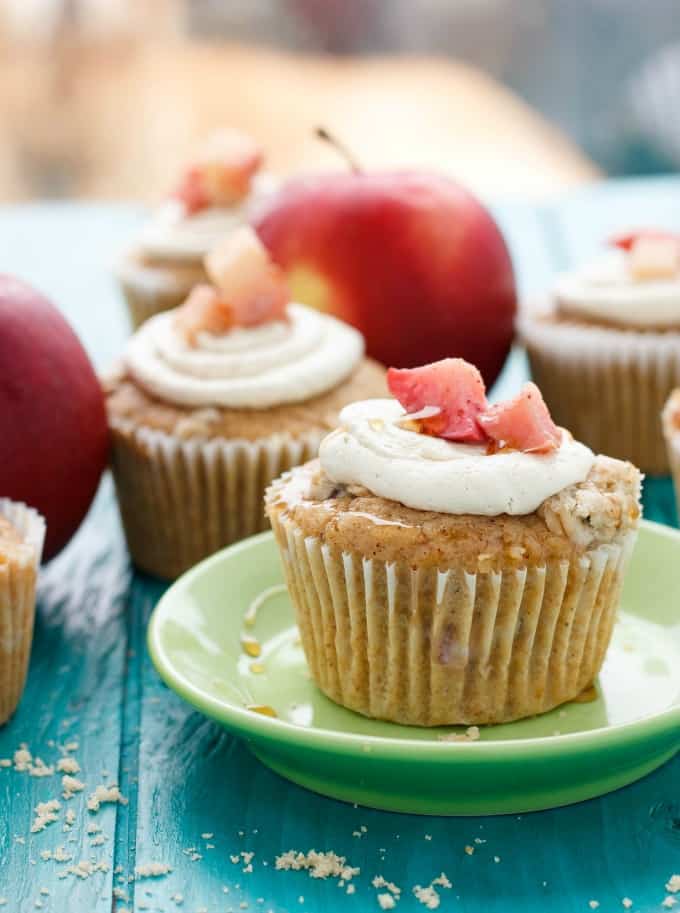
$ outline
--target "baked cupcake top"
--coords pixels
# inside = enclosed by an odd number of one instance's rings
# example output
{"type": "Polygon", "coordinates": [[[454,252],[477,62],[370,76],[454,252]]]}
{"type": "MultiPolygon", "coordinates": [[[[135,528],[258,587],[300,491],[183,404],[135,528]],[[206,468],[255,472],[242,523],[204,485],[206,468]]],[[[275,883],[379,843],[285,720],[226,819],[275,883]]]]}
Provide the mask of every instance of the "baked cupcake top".
{"type": "Polygon", "coordinates": [[[232,409],[262,409],[307,401],[335,388],[358,367],[364,352],[363,338],[355,329],[328,315],[289,301],[285,278],[251,228],[240,228],[211,250],[205,259],[206,270],[214,285],[197,285],[181,307],[152,317],[131,337],[124,355],[125,370],[129,377],[155,398],[184,408],[221,407],[232,409]]]}
{"type": "Polygon", "coordinates": [[[263,161],[262,149],[250,136],[233,129],[223,129],[213,135],[198,152],[186,168],[175,191],[157,210],[138,236],[136,248],[141,257],[163,260],[193,261],[200,260],[220,238],[233,229],[249,221],[260,201],[275,190],[276,182],[272,176],[260,171],[263,161]]]}
{"type": "Polygon", "coordinates": [[[268,497],[268,512],[292,516],[307,536],[319,536],[330,546],[352,551],[361,543],[361,552],[388,561],[412,558],[417,564],[438,565],[461,562],[469,571],[572,557],[597,544],[618,542],[638,524],[641,473],[631,464],[597,455],[554,424],[537,387],[529,382],[514,399],[489,406],[478,370],[460,359],[450,359],[420,368],[388,371],[388,385],[396,399],[370,400],[347,407],[340,415],[341,426],[322,441],[318,461],[297,468],[273,486],[268,497]]]}
{"type": "Polygon", "coordinates": [[[45,523],[42,517],[34,510],[21,503],[0,497],[0,565],[36,566],[40,561],[45,533],[45,523]]]}
{"type": "Polygon", "coordinates": [[[660,330],[680,327],[680,235],[658,230],[646,230],[619,235],[610,240],[611,250],[605,256],[559,277],[554,288],[554,298],[558,315],[566,317],[636,329],[660,330]]]}

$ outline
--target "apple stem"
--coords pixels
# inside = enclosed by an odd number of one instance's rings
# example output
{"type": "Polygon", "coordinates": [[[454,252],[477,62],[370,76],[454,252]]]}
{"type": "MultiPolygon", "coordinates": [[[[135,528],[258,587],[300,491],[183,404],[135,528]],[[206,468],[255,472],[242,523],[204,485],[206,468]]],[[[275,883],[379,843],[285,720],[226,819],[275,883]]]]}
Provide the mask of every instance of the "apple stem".
{"type": "Polygon", "coordinates": [[[353,154],[344,143],[339,140],[324,127],[317,127],[315,130],[315,136],[319,139],[331,145],[345,160],[352,172],[359,174],[362,170],[353,154]]]}

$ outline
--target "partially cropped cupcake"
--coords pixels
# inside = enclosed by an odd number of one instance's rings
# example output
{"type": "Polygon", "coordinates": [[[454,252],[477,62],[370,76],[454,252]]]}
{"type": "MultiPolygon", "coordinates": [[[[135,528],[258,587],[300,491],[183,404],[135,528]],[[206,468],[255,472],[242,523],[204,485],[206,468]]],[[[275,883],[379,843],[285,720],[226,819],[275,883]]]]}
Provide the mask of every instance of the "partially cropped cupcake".
{"type": "Polygon", "coordinates": [[[31,649],[35,613],[37,572],[40,564],[45,533],[45,522],[37,512],[21,503],[0,498],[0,726],[9,719],[16,709],[24,689],[31,649]]]}
{"type": "Polygon", "coordinates": [[[359,396],[374,395],[384,386],[384,369],[363,356],[364,340],[356,330],[330,316],[289,301],[285,280],[252,230],[242,227],[206,257],[206,269],[214,285],[197,285],[181,308],[150,318],[129,341],[120,371],[106,383],[108,417],[112,436],[112,465],[122,517],[132,558],[140,568],[164,578],[175,577],[205,556],[267,526],[263,508],[264,490],[280,473],[315,456],[321,439],[337,422],[340,409],[359,396]]]}
{"type": "Polygon", "coordinates": [[[608,256],[558,278],[552,301],[547,308],[526,308],[520,317],[519,330],[528,352],[533,377],[539,385],[557,422],[570,428],[575,436],[596,450],[631,461],[650,474],[667,474],[668,464],[659,415],[671,390],[680,383],[680,235],[650,231],[633,233],[615,238],[608,256]]]}
{"type": "Polygon", "coordinates": [[[117,272],[135,328],[156,313],[179,306],[197,283],[208,281],[203,260],[211,248],[230,231],[248,222],[264,199],[275,190],[276,182],[272,175],[262,172],[263,154],[259,145],[249,136],[233,129],[223,129],[212,136],[187,166],[175,191],[154,213],[118,264],[117,272]]]}
{"type": "Polygon", "coordinates": [[[319,459],[290,471],[270,487],[266,499],[311,673],[320,688],[336,702],[371,717],[424,726],[499,723],[541,713],[576,697],[597,677],[609,644],[628,558],[634,543],[639,519],[640,472],[631,464],[595,454],[553,423],[537,386],[528,383],[514,400],[489,407],[481,377],[474,367],[456,358],[424,367],[388,371],[388,386],[396,398],[357,402],[341,412],[340,427],[322,442],[319,459]]]}

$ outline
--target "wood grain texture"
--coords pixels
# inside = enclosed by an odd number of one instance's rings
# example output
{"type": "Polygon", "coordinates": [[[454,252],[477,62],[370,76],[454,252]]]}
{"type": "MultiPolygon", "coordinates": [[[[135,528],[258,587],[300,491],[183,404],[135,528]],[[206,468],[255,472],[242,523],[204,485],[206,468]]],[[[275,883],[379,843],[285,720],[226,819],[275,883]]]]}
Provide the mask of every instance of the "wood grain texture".
{"type": "MultiPolygon", "coordinates": [[[[117,778],[129,805],[107,808],[99,817],[109,840],[93,851],[80,822],[66,835],[56,823],[41,834],[27,835],[35,802],[58,794],[58,778],[35,779],[0,768],[0,895],[8,898],[7,913],[33,913],[37,898],[53,913],[101,913],[115,909],[225,913],[229,910],[318,911],[379,909],[370,879],[381,874],[404,888],[399,911],[423,910],[409,891],[445,871],[454,887],[442,893],[441,909],[473,913],[575,913],[597,899],[601,912],[620,910],[622,897],[630,896],[638,913],[660,912],[665,882],[680,866],[680,757],[637,784],[606,797],[565,809],[524,816],[461,819],[423,818],[367,810],[321,798],[287,783],[260,765],[242,743],[196,713],[163,686],[149,663],[144,640],[148,615],[163,590],[162,584],[130,573],[109,486],[107,481],[89,518],[71,547],[43,573],[36,638],[28,689],[18,714],[0,733],[0,757],[6,757],[24,740],[48,762],[59,753],[47,744],[77,737],[83,778],[91,787],[102,781],[106,769],[117,778]],[[275,855],[288,849],[336,850],[361,869],[352,897],[329,881],[313,880],[303,873],[273,872],[275,855]],[[93,853],[112,867],[87,879],[58,879],[55,862],[42,863],[37,853],[72,838],[76,859],[93,853]],[[169,863],[174,870],[164,878],[126,881],[136,866],[154,861],[169,863]],[[242,851],[254,851],[251,873],[229,858],[242,851]],[[112,887],[118,883],[130,896],[129,902],[113,902],[112,887]],[[185,898],[180,906],[170,898],[179,893],[185,898]]],[[[141,216],[137,210],[118,207],[60,205],[0,209],[0,270],[20,273],[54,296],[81,334],[100,368],[106,366],[119,350],[126,331],[121,305],[106,266],[141,216]]],[[[666,199],[680,191],[680,182],[666,181],[658,185],[616,184],[594,192],[590,209],[585,195],[559,208],[503,207],[496,212],[511,244],[523,294],[541,294],[554,270],[599,241],[600,221],[608,211],[637,213],[659,222],[666,199]],[[648,201],[658,195],[659,217],[648,201]]],[[[515,388],[525,374],[522,359],[516,355],[502,379],[503,391],[515,388]]],[[[650,500],[651,514],[669,509],[670,486],[663,479],[650,500]]],[[[82,808],[82,796],[69,801],[82,808]]]]}

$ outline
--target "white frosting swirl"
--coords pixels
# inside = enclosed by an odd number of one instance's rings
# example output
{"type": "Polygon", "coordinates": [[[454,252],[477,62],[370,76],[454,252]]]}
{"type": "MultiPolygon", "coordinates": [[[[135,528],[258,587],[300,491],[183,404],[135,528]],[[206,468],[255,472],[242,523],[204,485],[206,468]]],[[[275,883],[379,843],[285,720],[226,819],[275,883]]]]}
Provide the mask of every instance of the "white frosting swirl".
{"type": "Polygon", "coordinates": [[[483,445],[460,444],[404,429],[395,423],[405,414],[397,400],[376,399],[351,404],[340,413],[341,427],[326,437],[320,446],[320,460],[325,473],[337,483],[362,485],[377,496],[400,502],[409,507],[443,513],[497,516],[501,514],[522,515],[534,512],[545,499],[586,478],[595,460],[593,452],[564,432],[561,445],[555,452],[543,455],[511,451],[488,455],[483,445]]]}
{"type": "Polygon", "coordinates": [[[648,280],[636,281],[631,277],[625,252],[613,251],[606,256],[583,267],[558,277],[554,290],[555,302],[567,312],[593,319],[599,319],[625,326],[660,328],[680,325],[680,279],[648,280]]]}
{"type": "Polygon", "coordinates": [[[229,408],[262,408],[306,400],[334,388],[351,373],[363,355],[363,338],[355,329],[330,316],[298,304],[289,304],[287,322],[279,321],[251,328],[238,328],[219,336],[199,332],[196,347],[189,346],[185,339],[175,328],[173,311],[162,313],[148,320],[129,340],[125,355],[127,369],[134,379],[152,394],[171,403],[189,406],[223,406],[229,408]]]}
{"type": "Polygon", "coordinates": [[[236,228],[248,222],[264,198],[275,191],[278,183],[272,175],[264,173],[254,176],[249,195],[236,205],[229,207],[207,207],[193,214],[186,214],[183,204],[178,199],[168,199],[158,208],[141,231],[137,240],[137,248],[146,256],[184,260],[201,260],[219,240],[236,228]]]}

